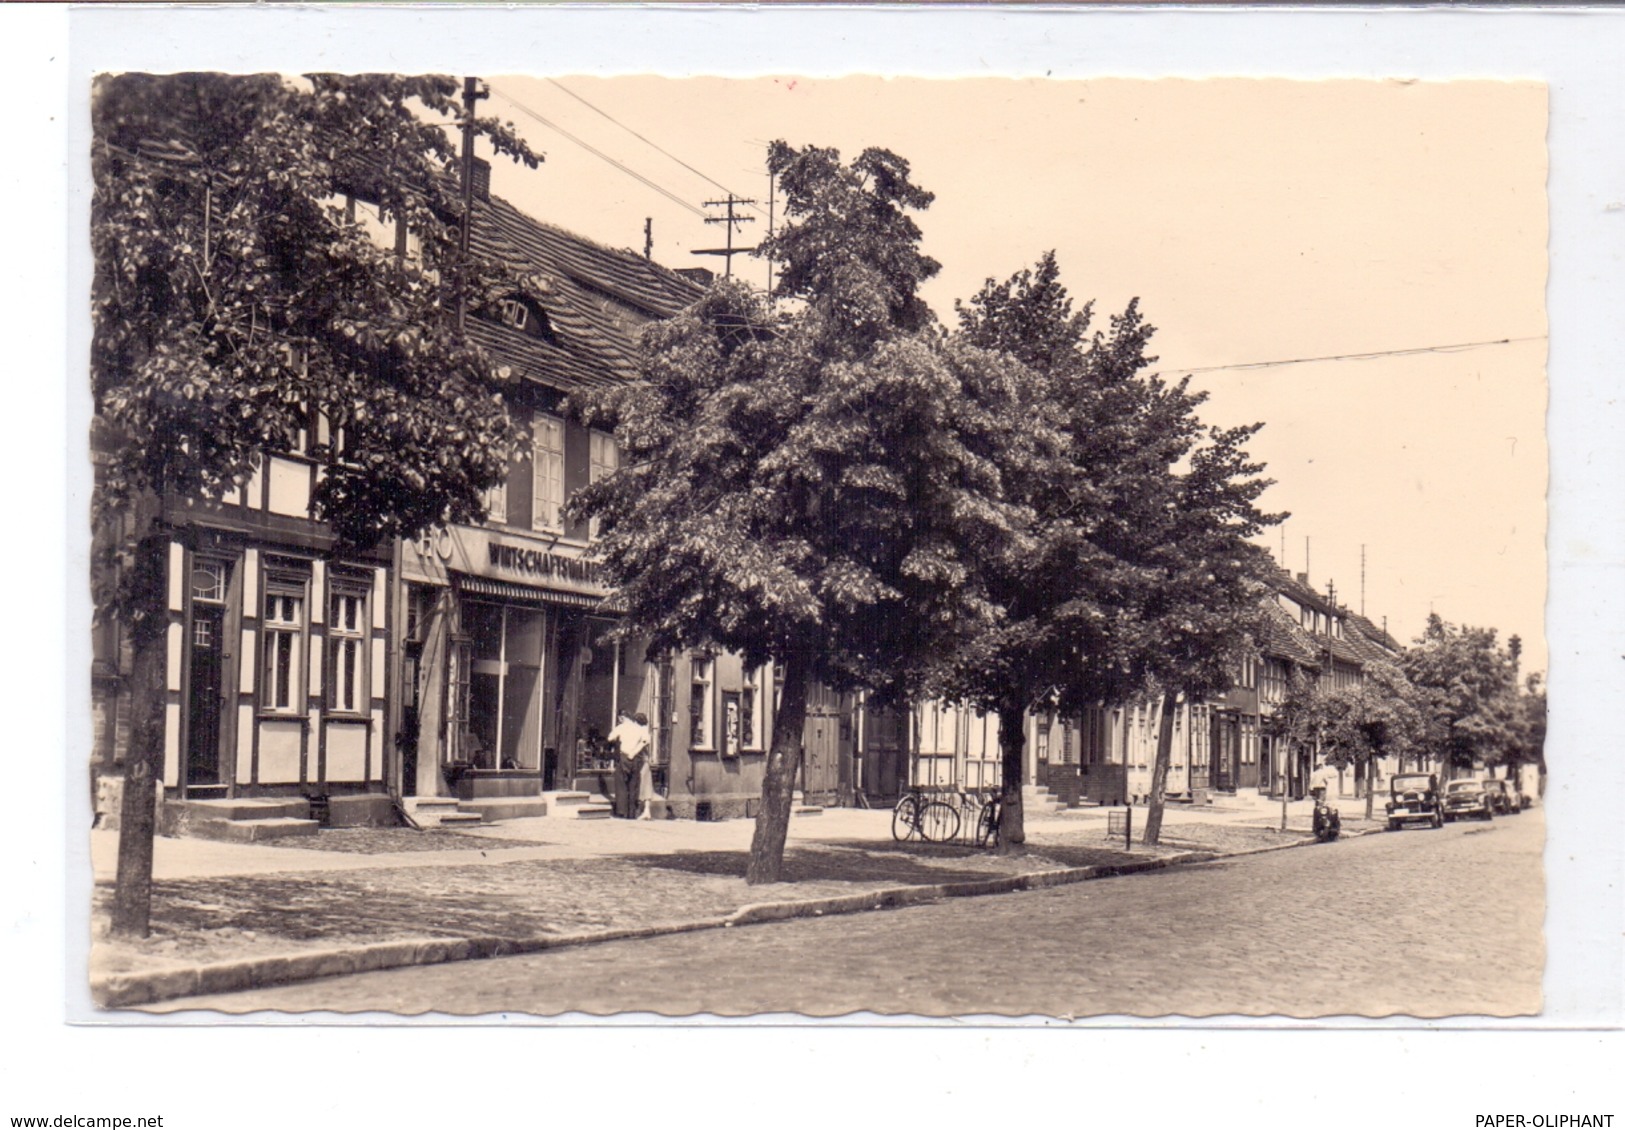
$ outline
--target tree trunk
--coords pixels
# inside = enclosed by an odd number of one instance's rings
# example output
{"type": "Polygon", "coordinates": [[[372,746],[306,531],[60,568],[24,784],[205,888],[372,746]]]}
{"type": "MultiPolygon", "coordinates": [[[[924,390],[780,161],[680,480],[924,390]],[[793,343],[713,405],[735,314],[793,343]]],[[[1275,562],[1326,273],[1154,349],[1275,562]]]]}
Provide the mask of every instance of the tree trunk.
{"type": "Polygon", "coordinates": [[[804,653],[793,652],[785,658],[782,698],[774,718],[773,742],[765,767],[760,811],[757,816],[746,874],[747,885],[781,882],[784,850],[806,715],[808,667],[804,653]]]}
{"type": "Polygon", "coordinates": [[[1023,763],[1025,732],[1025,704],[1019,697],[999,704],[999,743],[1001,755],[1001,805],[997,853],[1003,855],[1021,853],[1025,841],[1024,816],[1022,793],[1024,768],[1023,763]]]}
{"type": "Polygon", "coordinates": [[[133,568],[140,574],[130,587],[135,595],[125,621],[130,625],[132,652],[130,688],[131,721],[122,794],[115,893],[112,907],[111,930],[114,936],[144,938],[149,932],[157,782],[163,773],[167,651],[166,642],[167,615],[164,597],[165,539],[153,538],[138,544],[133,568]]]}
{"type": "Polygon", "coordinates": [[[1177,705],[1177,693],[1172,689],[1165,691],[1162,706],[1147,816],[1142,841],[1143,845],[1154,846],[1159,843],[1165,800],[1165,789],[1170,766],[1174,718],[1177,705]]]}
{"type": "Polygon", "coordinates": [[[1374,806],[1374,792],[1376,780],[1376,756],[1368,754],[1365,766],[1365,776],[1366,780],[1365,789],[1365,820],[1373,820],[1374,806]]]}

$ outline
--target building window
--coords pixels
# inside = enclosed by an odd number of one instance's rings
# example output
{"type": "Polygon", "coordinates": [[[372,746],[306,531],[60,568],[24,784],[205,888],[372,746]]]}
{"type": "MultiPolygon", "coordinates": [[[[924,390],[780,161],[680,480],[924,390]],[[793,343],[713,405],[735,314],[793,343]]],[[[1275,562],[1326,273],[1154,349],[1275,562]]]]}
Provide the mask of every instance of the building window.
{"type": "Polygon", "coordinates": [[[305,625],[304,587],[285,580],[272,580],[267,584],[263,620],[263,655],[264,671],[261,683],[261,710],[272,713],[299,713],[305,683],[302,649],[305,625]]]}
{"type": "Polygon", "coordinates": [[[764,711],[762,707],[763,668],[759,667],[745,674],[741,695],[741,729],[745,749],[755,751],[764,749],[764,711]]]}
{"type": "Polygon", "coordinates": [[[224,602],[227,570],[226,562],[200,559],[194,563],[192,578],[192,595],[194,600],[212,603],[224,602]]]}
{"type": "Polygon", "coordinates": [[[538,530],[557,531],[562,530],[562,508],[564,501],[564,421],[552,416],[538,415],[533,422],[533,527],[538,530]]]}
{"type": "Polygon", "coordinates": [[[691,727],[691,748],[712,749],[714,712],[712,691],[713,683],[713,660],[707,657],[694,657],[691,662],[691,684],[689,708],[691,727]]]}
{"type": "Polygon", "coordinates": [[[332,594],[327,648],[329,664],[328,668],[329,706],[333,712],[363,713],[367,705],[365,674],[366,591],[345,586],[335,588],[332,594]]]}
{"type": "Polygon", "coordinates": [[[507,509],[507,481],[502,481],[486,490],[484,497],[484,503],[487,514],[487,521],[495,523],[505,524],[508,520],[507,509]]]}
{"type": "Polygon", "coordinates": [[[530,318],[529,309],[521,302],[512,298],[500,301],[498,312],[500,320],[505,324],[524,333],[529,328],[530,318]]]}
{"type": "MultiPolygon", "coordinates": [[[[618,451],[613,435],[595,430],[589,432],[589,483],[595,483],[613,474],[618,469],[618,451]]],[[[599,534],[599,520],[595,517],[590,520],[589,537],[597,538],[599,534]]]]}

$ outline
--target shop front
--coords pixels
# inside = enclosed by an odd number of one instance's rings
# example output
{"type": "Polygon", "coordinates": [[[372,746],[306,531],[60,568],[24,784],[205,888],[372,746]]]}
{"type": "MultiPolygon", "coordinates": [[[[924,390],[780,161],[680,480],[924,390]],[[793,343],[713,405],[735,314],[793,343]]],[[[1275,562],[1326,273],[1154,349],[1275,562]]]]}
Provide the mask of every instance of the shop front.
{"type": "Polygon", "coordinates": [[[617,623],[595,565],[579,548],[499,530],[452,526],[403,547],[401,572],[404,631],[399,735],[401,791],[406,796],[454,796],[464,800],[539,797],[545,790],[600,789],[614,754],[604,743],[620,708],[650,713],[651,681],[642,648],[613,638],[617,623]]]}

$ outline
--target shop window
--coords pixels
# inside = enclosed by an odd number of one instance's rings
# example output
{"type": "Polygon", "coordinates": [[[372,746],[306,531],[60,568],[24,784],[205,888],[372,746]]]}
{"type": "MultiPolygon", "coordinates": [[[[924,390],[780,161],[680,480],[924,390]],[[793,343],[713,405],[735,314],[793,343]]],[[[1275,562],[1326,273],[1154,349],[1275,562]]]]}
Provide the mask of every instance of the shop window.
{"type": "Polygon", "coordinates": [[[562,531],[562,508],[564,501],[564,421],[552,416],[538,415],[533,420],[533,529],[549,531],[562,531]]]}
{"type": "MultiPolygon", "coordinates": [[[[618,469],[618,451],[613,435],[594,430],[589,432],[589,483],[595,483],[613,474],[618,469]]],[[[599,537],[599,520],[595,517],[590,520],[588,537],[595,538],[599,537]]]]}
{"type": "Polygon", "coordinates": [[[714,732],[713,679],[714,661],[708,657],[694,657],[691,662],[691,682],[689,708],[691,727],[691,747],[699,749],[714,749],[714,732]]]}
{"type": "Polygon", "coordinates": [[[327,646],[328,667],[329,709],[335,712],[350,713],[364,713],[368,704],[365,674],[366,654],[367,601],[365,589],[346,584],[336,584],[332,592],[327,646]]]}
{"type": "Polygon", "coordinates": [[[303,645],[305,626],[305,596],[303,583],[273,575],[267,582],[263,616],[263,677],[261,681],[261,710],[270,713],[300,713],[305,684],[303,657],[303,645]]]}
{"type": "Polygon", "coordinates": [[[462,628],[458,723],[459,757],[476,769],[536,769],[540,764],[541,733],[541,659],[545,615],[542,610],[469,601],[461,609],[462,628]]]}

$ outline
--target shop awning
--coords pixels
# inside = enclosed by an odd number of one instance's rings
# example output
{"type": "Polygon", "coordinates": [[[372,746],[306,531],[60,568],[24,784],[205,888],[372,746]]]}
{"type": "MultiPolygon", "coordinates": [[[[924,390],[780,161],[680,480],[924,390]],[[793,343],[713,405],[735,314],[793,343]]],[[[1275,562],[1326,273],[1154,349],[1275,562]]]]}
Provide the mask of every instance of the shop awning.
{"type": "Polygon", "coordinates": [[[523,603],[565,605],[616,614],[620,610],[611,602],[600,596],[563,590],[537,588],[495,579],[454,574],[455,587],[461,592],[500,598],[504,600],[523,603]]]}

